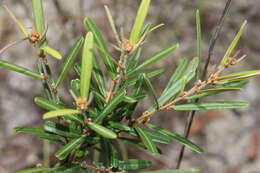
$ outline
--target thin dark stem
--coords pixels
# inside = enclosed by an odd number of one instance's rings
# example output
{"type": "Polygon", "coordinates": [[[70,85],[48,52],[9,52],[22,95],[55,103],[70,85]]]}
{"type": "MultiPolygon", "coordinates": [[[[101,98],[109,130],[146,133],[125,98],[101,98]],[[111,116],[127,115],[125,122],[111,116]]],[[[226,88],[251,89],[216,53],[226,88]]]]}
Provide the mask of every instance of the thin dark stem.
{"type": "MultiPolygon", "coordinates": [[[[230,6],[232,0],[227,0],[225,7],[223,11],[220,19],[218,23],[215,31],[211,39],[209,48],[208,53],[207,59],[203,70],[202,76],[202,80],[204,80],[206,78],[209,64],[215,47],[215,44],[218,38],[219,38],[220,32],[223,26],[224,22],[229,10],[230,6]]],[[[190,134],[191,128],[194,118],[196,111],[190,111],[189,114],[188,118],[186,122],[185,129],[185,137],[187,140],[190,134]]],[[[185,148],[185,147],[183,144],[179,154],[177,163],[176,168],[177,169],[179,169],[181,165],[181,163],[183,159],[185,148]]],[[[198,102],[199,100],[200,99],[196,99],[195,102],[198,102]]]]}
{"type": "Polygon", "coordinates": [[[210,41],[210,47],[209,45],[208,55],[205,66],[204,65],[203,75],[202,73],[202,77],[204,80],[207,74],[208,65],[209,65],[211,58],[212,57],[215,46],[215,44],[219,37],[221,29],[222,29],[224,22],[230,8],[230,5],[232,0],[228,0],[226,3],[225,7],[223,11],[220,19],[218,23],[215,31],[210,41]]]}

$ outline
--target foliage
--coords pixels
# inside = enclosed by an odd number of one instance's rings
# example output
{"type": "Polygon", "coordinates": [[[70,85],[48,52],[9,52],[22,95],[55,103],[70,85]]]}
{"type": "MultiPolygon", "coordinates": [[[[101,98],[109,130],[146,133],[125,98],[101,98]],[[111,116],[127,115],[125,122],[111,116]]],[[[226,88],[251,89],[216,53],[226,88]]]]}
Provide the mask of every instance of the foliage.
{"type": "MultiPolygon", "coordinates": [[[[0,59],[0,67],[42,80],[45,96],[35,98],[35,103],[40,107],[48,111],[43,115],[43,119],[47,119],[42,126],[37,128],[23,127],[16,127],[15,131],[35,134],[40,138],[59,145],[58,150],[54,153],[59,162],[51,168],[48,164],[20,171],[18,173],[56,173],[60,172],[73,173],[78,171],[83,172],[123,172],[131,170],[139,170],[152,167],[151,162],[147,160],[131,159],[124,159],[124,154],[118,148],[118,143],[129,144],[154,154],[163,154],[157,143],[169,144],[173,139],[199,153],[204,152],[201,148],[189,140],[174,132],[154,124],[149,123],[150,119],[159,112],[168,109],[179,111],[246,108],[248,103],[240,101],[211,101],[193,102],[194,99],[202,98],[230,91],[240,91],[242,86],[247,83],[247,79],[260,74],[258,70],[254,70],[222,75],[225,70],[241,60],[236,53],[231,56],[246,26],[246,21],[244,22],[217,68],[210,74],[206,80],[200,81],[201,33],[199,11],[196,11],[196,19],[197,41],[196,57],[191,60],[183,58],[180,62],[162,93],[158,93],[149,79],[162,74],[162,69],[149,70],[148,67],[170,55],[174,57],[174,51],[180,46],[177,42],[154,53],[150,57],[146,57],[141,63],[137,63],[137,59],[140,59],[142,47],[146,46],[144,42],[147,36],[154,30],[163,25],[144,25],[151,0],[142,0],[129,38],[120,37],[108,7],[105,7],[109,22],[116,39],[116,47],[120,55],[119,60],[114,59],[110,53],[106,42],[98,28],[90,18],[85,18],[84,23],[87,33],[85,37],[78,39],[69,51],[67,57],[61,67],[59,76],[53,77],[47,62],[46,53],[58,59],[62,58],[59,52],[48,46],[46,35],[47,28],[45,24],[44,13],[41,0],[32,0],[32,10],[36,31],[30,34],[9,9],[4,6],[25,36],[28,41],[39,49],[37,65],[38,73],[0,59]],[[58,90],[72,66],[78,75],[78,79],[70,79],[69,92],[75,101],[69,106],[64,104],[58,94],[58,90]],[[151,94],[155,103],[135,119],[133,117],[134,110],[139,102],[151,94]],[[111,84],[106,81],[104,71],[100,67],[99,63],[103,63],[110,78],[111,84]],[[85,161],[97,152],[101,154],[99,158],[89,163],[85,161]],[[81,64],[74,61],[82,48],[81,64]]],[[[169,170],[147,171],[142,173],[194,173],[200,171],[193,169],[188,170],[169,170]]]]}

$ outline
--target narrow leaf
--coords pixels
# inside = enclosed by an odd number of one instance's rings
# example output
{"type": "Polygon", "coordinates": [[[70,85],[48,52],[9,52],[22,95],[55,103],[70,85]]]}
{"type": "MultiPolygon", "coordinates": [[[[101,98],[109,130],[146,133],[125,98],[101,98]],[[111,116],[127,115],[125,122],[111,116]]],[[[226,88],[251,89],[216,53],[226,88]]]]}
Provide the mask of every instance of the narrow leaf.
{"type": "Polygon", "coordinates": [[[35,26],[36,31],[41,34],[43,34],[45,29],[44,13],[43,9],[42,0],[34,0],[30,1],[32,2],[32,9],[33,15],[35,26]]]}
{"type": "Polygon", "coordinates": [[[159,152],[156,147],[156,145],[152,142],[151,138],[147,135],[146,134],[140,127],[136,126],[134,126],[134,128],[137,132],[143,143],[146,147],[149,152],[150,150],[150,152],[155,154],[159,154],[159,152]]]}
{"type": "Polygon", "coordinates": [[[17,172],[15,173],[43,173],[51,171],[50,170],[50,168],[47,168],[45,167],[40,166],[38,167],[25,169],[17,172]]]}
{"type": "Polygon", "coordinates": [[[17,72],[37,79],[44,79],[44,76],[41,75],[26,68],[13,64],[7,61],[1,60],[0,61],[0,67],[4,68],[5,69],[17,72]]]}
{"type": "Polygon", "coordinates": [[[69,52],[69,53],[65,61],[62,66],[60,74],[55,84],[54,88],[58,88],[63,81],[67,75],[69,70],[73,64],[73,62],[77,56],[83,43],[84,38],[81,37],[73,46],[69,52]]]}
{"type": "Polygon", "coordinates": [[[203,152],[203,149],[202,149],[198,146],[192,142],[178,134],[174,132],[160,127],[152,124],[147,124],[148,127],[154,129],[158,132],[164,135],[166,135],[172,138],[189,148],[195,151],[200,153],[203,152]]]}
{"type": "Polygon", "coordinates": [[[74,93],[73,94],[73,98],[74,96],[78,98],[80,97],[80,80],[78,79],[74,79],[76,80],[71,80],[70,85],[70,92],[74,93]]]}
{"type": "Polygon", "coordinates": [[[142,74],[142,75],[147,86],[152,93],[152,94],[154,98],[155,104],[156,102],[157,110],[159,107],[159,103],[158,103],[156,90],[154,88],[152,84],[146,75],[147,74],[142,74]]]}
{"type": "Polygon", "coordinates": [[[105,127],[95,123],[91,122],[90,121],[87,125],[88,127],[100,135],[106,138],[113,139],[117,138],[117,134],[111,130],[105,127]]]}
{"type": "Polygon", "coordinates": [[[142,173],[200,173],[200,170],[196,169],[185,169],[187,170],[181,169],[177,169],[179,170],[163,170],[149,171],[139,172],[142,173]]]}
{"type": "Polygon", "coordinates": [[[163,92],[164,93],[170,88],[172,84],[173,84],[177,81],[182,77],[184,73],[187,69],[189,63],[187,59],[186,58],[182,58],[177,68],[171,77],[163,92]]]}
{"type": "Polygon", "coordinates": [[[60,160],[64,160],[69,154],[69,153],[75,149],[83,143],[86,139],[86,137],[84,136],[81,137],[76,139],[74,139],[70,141],[65,145],[58,150],[55,154],[56,157],[60,160]]]}
{"type": "Polygon", "coordinates": [[[248,107],[248,103],[246,102],[228,101],[217,101],[215,102],[206,102],[194,103],[186,104],[174,105],[173,108],[175,110],[184,111],[189,110],[204,110],[221,109],[231,109],[246,108],[248,107]]]}
{"type": "MultiPolygon", "coordinates": [[[[157,76],[161,74],[165,71],[163,68],[159,68],[161,69],[157,69],[153,71],[146,73],[147,78],[151,78],[157,76]]],[[[134,85],[138,79],[138,76],[135,76],[134,78],[128,81],[128,86],[134,85]]]]}
{"type": "Polygon", "coordinates": [[[221,76],[218,77],[218,79],[222,79],[234,77],[245,76],[251,75],[258,74],[260,73],[260,70],[251,70],[249,71],[245,71],[233,73],[221,76]]]}
{"type": "Polygon", "coordinates": [[[104,76],[103,75],[99,64],[95,56],[93,59],[93,70],[92,72],[95,79],[97,83],[97,87],[98,87],[100,92],[101,92],[104,97],[106,93],[106,88],[104,80],[104,76]]]}
{"type": "Polygon", "coordinates": [[[13,13],[7,6],[3,5],[3,7],[9,14],[14,21],[18,26],[21,31],[22,31],[25,36],[25,37],[29,37],[30,34],[28,32],[25,28],[23,24],[19,21],[13,13]]]}
{"type": "Polygon", "coordinates": [[[118,164],[118,169],[123,170],[136,170],[150,168],[151,166],[151,161],[147,160],[142,160],[132,159],[128,159],[130,160],[125,160],[121,161],[121,159],[118,164]]]}
{"type": "Polygon", "coordinates": [[[239,32],[236,35],[234,39],[230,45],[221,61],[219,67],[224,67],[228,59],[233,51],[237,45],[237,44],[240,39],[240,38],[244,31],[247,24],[247,21],[244,21],[244,22],[240,28],[239,32]]]}
{"type": "Polygon", "coordinates": [[[142,0],[142,1],[138,10],[136,18],[131,32],[129,40],[134,43],[138,43],[143,26],[145,19],[147,15],[150,4],[150,0],[142,0]]]}
{"type": "Polygon", "coordinates": [[[62,59],[62,55],[56,50],[47,45],[43,46],[42,45],[41,49],[44,50],[44,51],[57,59],[60,59],[58,60],[62,59]]]}
{"type": "Polygon", "coordinates": [[[50,121],[46,121],[44,124],[43,129],[47,132],[61,136],[69,138],[79,138],[81,135],[79,130],[78,133],[71,132],[69,128],[63,125],[50,121]]]}
{"type": "Polygon", "coordinates": [[[85,17],[84,24],[87,30],[92,32],[93,33],[95,42],[97,45],[99,53],[101,56],[105,65],[109,71],[110,72],[115,72],[115,65],[110,57],[107,46],[99,30],[96,25],[95,25],[91,19],[85,17]]]}
{"type": "Polygon", "coordinates": [[[179,46],[180,45],[177,44],[173,45],[160,51],[160,52],[155,53],[154,55],[146,60],[141,64],[128,73],[128,76],[134,75],[135,74],[145,69],[145,68],[166,57],[176,50],[179,46]]]}
{"type": "Polygon", "coordinates": [[[124,91],[120,92],[117,96],[113,97],[113,99],[109,101],[109,102],[103,110],[94,121],[94,123],[98,123],[97,124],[101,123],[104,118],[110,113],[111,113],[116,106],[122,101],[123,101],[124,98],[126,93],[127,92],[124,91]]]}
{"type": "Polygon", "coordinates": [[[20,132],[26,133],[30,133],[40,135],[46,135],[46,134],[43,129],[39,128],[35,128],[25,127],[18,127],[14,128],[15,132],[22,133],[20,132]]]}
{"type": "Polygon", "coordinates": [[[91,78],[92,67],[93,51],[93,45],[94,41],[93,34],[90,32],[88,32],[85,39],[82,56],[82,65],[80,79],[80,88],[81,98],[89,99],[88,98],[89,93],[91,78]]]}
{"type": "MultiPolygon", "coordinates": [[[[201,39],[202,41],[201,36],[201,27],[200,16],[200,12],[197,8],[196,13],[196,38],[197,36],[196,41],[196,55],[201,61],[202,56],[201,58],[201,39]]],[[[199,80],[200,76],[200,68],[197,68],[196,80],[199,80]]]]}
{"type": "Polygon", "coordinates": [[[72,109],[59,109],[61,110],[56,110],[48,112],[43,115],[43,119],[54,118],[60,116],[62,116],[72,114],[78,114],[82,113],[78,110],[72,109]]]}

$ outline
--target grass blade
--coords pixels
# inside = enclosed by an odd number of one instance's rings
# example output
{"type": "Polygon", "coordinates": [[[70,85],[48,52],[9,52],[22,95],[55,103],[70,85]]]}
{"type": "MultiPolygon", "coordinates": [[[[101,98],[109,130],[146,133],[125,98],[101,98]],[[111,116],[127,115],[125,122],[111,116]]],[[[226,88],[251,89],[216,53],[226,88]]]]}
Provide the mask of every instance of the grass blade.
{"type": "Polygon", "coordinates": [[[55,84],[54,88],[58,88],[63,81],[67,75],[69,70],[73,64],[73,62],[77,56],[80,50],[80,49],[82,46],[84,38],[81,37],[73,46],[69,52],[69,53],[65,61],[62,66],[60,74],[55,84]]]}
{"type": "Polygon", "coordinates": [[[80,79],[80,90],[81,98],[88,99],[89,92],[91,80],[92,65],[93,53],[93,48],[94,38],[92,33],[90,32],[88,32],[85,39],[82,56],[82,63],[80,79]]]}
{"type": "Polygon", "coordinates": [[[129,40],[133,43],[135,43],[135,44],[139,42],[140,37],[143,27],[144,22],[147,15],[150,4],[150,0],[142,0],[142,1],[138,10],[137,15],[135,19],[135,21],[131,32],[129,40]]]}
{"type": "Polygon", "coordinates": [[[175,44],[156,53],[151,57],[146,60],[140,65],[138,66],[128,73],[128,77],[129,76],[133,75],[139,72],[152,64],[153,64],[158,61],[166,57],[176,50],[179,46],[178,44],[175,44]]]}
{"type": "Polygon", "coordinates": [[[37,79],[44,79],[44,76],[30,70],[26,68],[13,64],[7,61],[1,60],[0,61],[0,67],[4,68],[5,69],[17,72],[37,79]]]}
{"type": "Polygon", "coordinates": [[[61,110],[56,110],[48,112],[43,115],[43,119],[53,118],[66,115],[74,114],[78,114],[82,113],[78,110],[72,109],[59,109],[61,110]]]}
{"type": "Polygon", "coordinates": [[[237,44],[240,39],[240,38],[244,31],[247,24],[247,21],[244,21],[244,22],[240,28],[239,32],[236,35],[234,39],[230,45],[221,61],[219,67],[225,67],[225,65],[228,60],[228,59],[233,51],[237,45],[237,44]]]}
{"type": "Polygon", "coordinates": [[[204,110],[221,109],[231,109],[246,108],[248,107],[248,103],[247,102],[229,101],[217,101],[215,102],[206,102],[194,103],[186,104],[174,105],[173,108],[175,110],[183,111],[198,110],[204,110]]]}

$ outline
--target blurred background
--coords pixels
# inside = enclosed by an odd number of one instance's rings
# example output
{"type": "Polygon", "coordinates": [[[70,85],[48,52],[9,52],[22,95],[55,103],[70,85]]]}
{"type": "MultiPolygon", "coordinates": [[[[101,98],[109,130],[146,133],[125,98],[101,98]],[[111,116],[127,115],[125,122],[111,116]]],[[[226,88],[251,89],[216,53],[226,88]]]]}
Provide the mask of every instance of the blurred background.
{"type": "MultiPolygon", "coordinates": [[[[208,99],[215,100],[244,100],[250,102],[250,108],[246,110],[233,110],[197,112],[190,139],[207,151],[201,155],[186,149],[182,168],[199,168],[208,173],[259,173],[260,167],[259,147],[260,143],[260,135],[259,126],[260,120],[259,111],[260,96],[259,87],[259,77],[254,79],[244,88],[243,92],[234,92],[222,94],[208,99]]],[[[15,134],[12,129],[18,126],[38,127],[42,122],[42,116],[43,111],[34,104],[33,98],[42,94],[41,82],[19,74],[0,69],[0,173],[11,173],[21,169],[31,167],[42,162],[42,142],[34,136],[26,134],[15,134]]],[[[164,23],[165,26],[155,31],[148,37],[142,57],[148,56],[172,43],[180,42],[180,48],[172,55],[163,61],[156,64],[153,68],[164,67],[166,72],[159,77],[152,80],[158,92],[162,91],[178,62],[182,57],[193,58],[195,54],[195,10],[200,8],[202,25],[203,41],[202,45],[203,51],[203,59],[206,59],[211,36],[227,0],[153,0],[147,21],[155,24],[164,23]]],[[[68,50],[77,39],[85,33],[82,21],[87,16],[92,18],[101,30],[108,43],[112,45],[115,41],[108,23],[103,6],[108,4],[118,27],[123,27],[126,37],[129,32],[138,6],[139,0],[52,0],[44,1],[46,21],[49,26],[47,37],[50,44],[61,52],[64,57],[68,50]]],[[[255,69],[260,69],[259,57],[260,53],[260,4],[258,0],[234,0],[232,4],[214,52],[214,56],[210,64],[212,68],[223,55],[243,21],[247,19],[249,23],[247,29],[240,42],[239,46],[247,57],[244,61],[228,70],[233,71],[255,69]]],[[[144,159],[152,159],[155,166],[154,168],[167,169],[176,167],[178,155],[181,145],[174,141],[171,145],[162,145],[163,156],[152,156],[134,148],[129,148],[130,158],[137,157],[144,159]]],[[[25,41],[2,54],[0,58],[35,70],[36,50],[25,41]]],[[[22,38],[22,34],[3,8],[0,8],[0,48],[9,43],[22,38]]],[[[177,113],[170,111],[163,111],[151,121],[164,127],[175,131],[183,135],[185,122],[187,118],[187,113],[177,113]]],[[[30,0],[1,0],[10,8],[29,31],[33,30],[30,0]]],[[[65,86],[60,90],[64,103],[72,100],[65,86]]],[[[58,65],[62,63],[50,58],[49,62],[54,74],[59,71],[58,65]]],[[[144,103],[139,105],[136,114],[145,110],[152,101],[148,99],[144,103]]],[[[51,151],[55,152],[55,146],[51,146],[51,151]]],[[[70,77],[75,77],[73,70],[70,77]]],[[[55,163],[55,158],[51,158],[52,162],[55,163]]],[[[111,49],[112,55],[116,51],[111,49]]]]}

